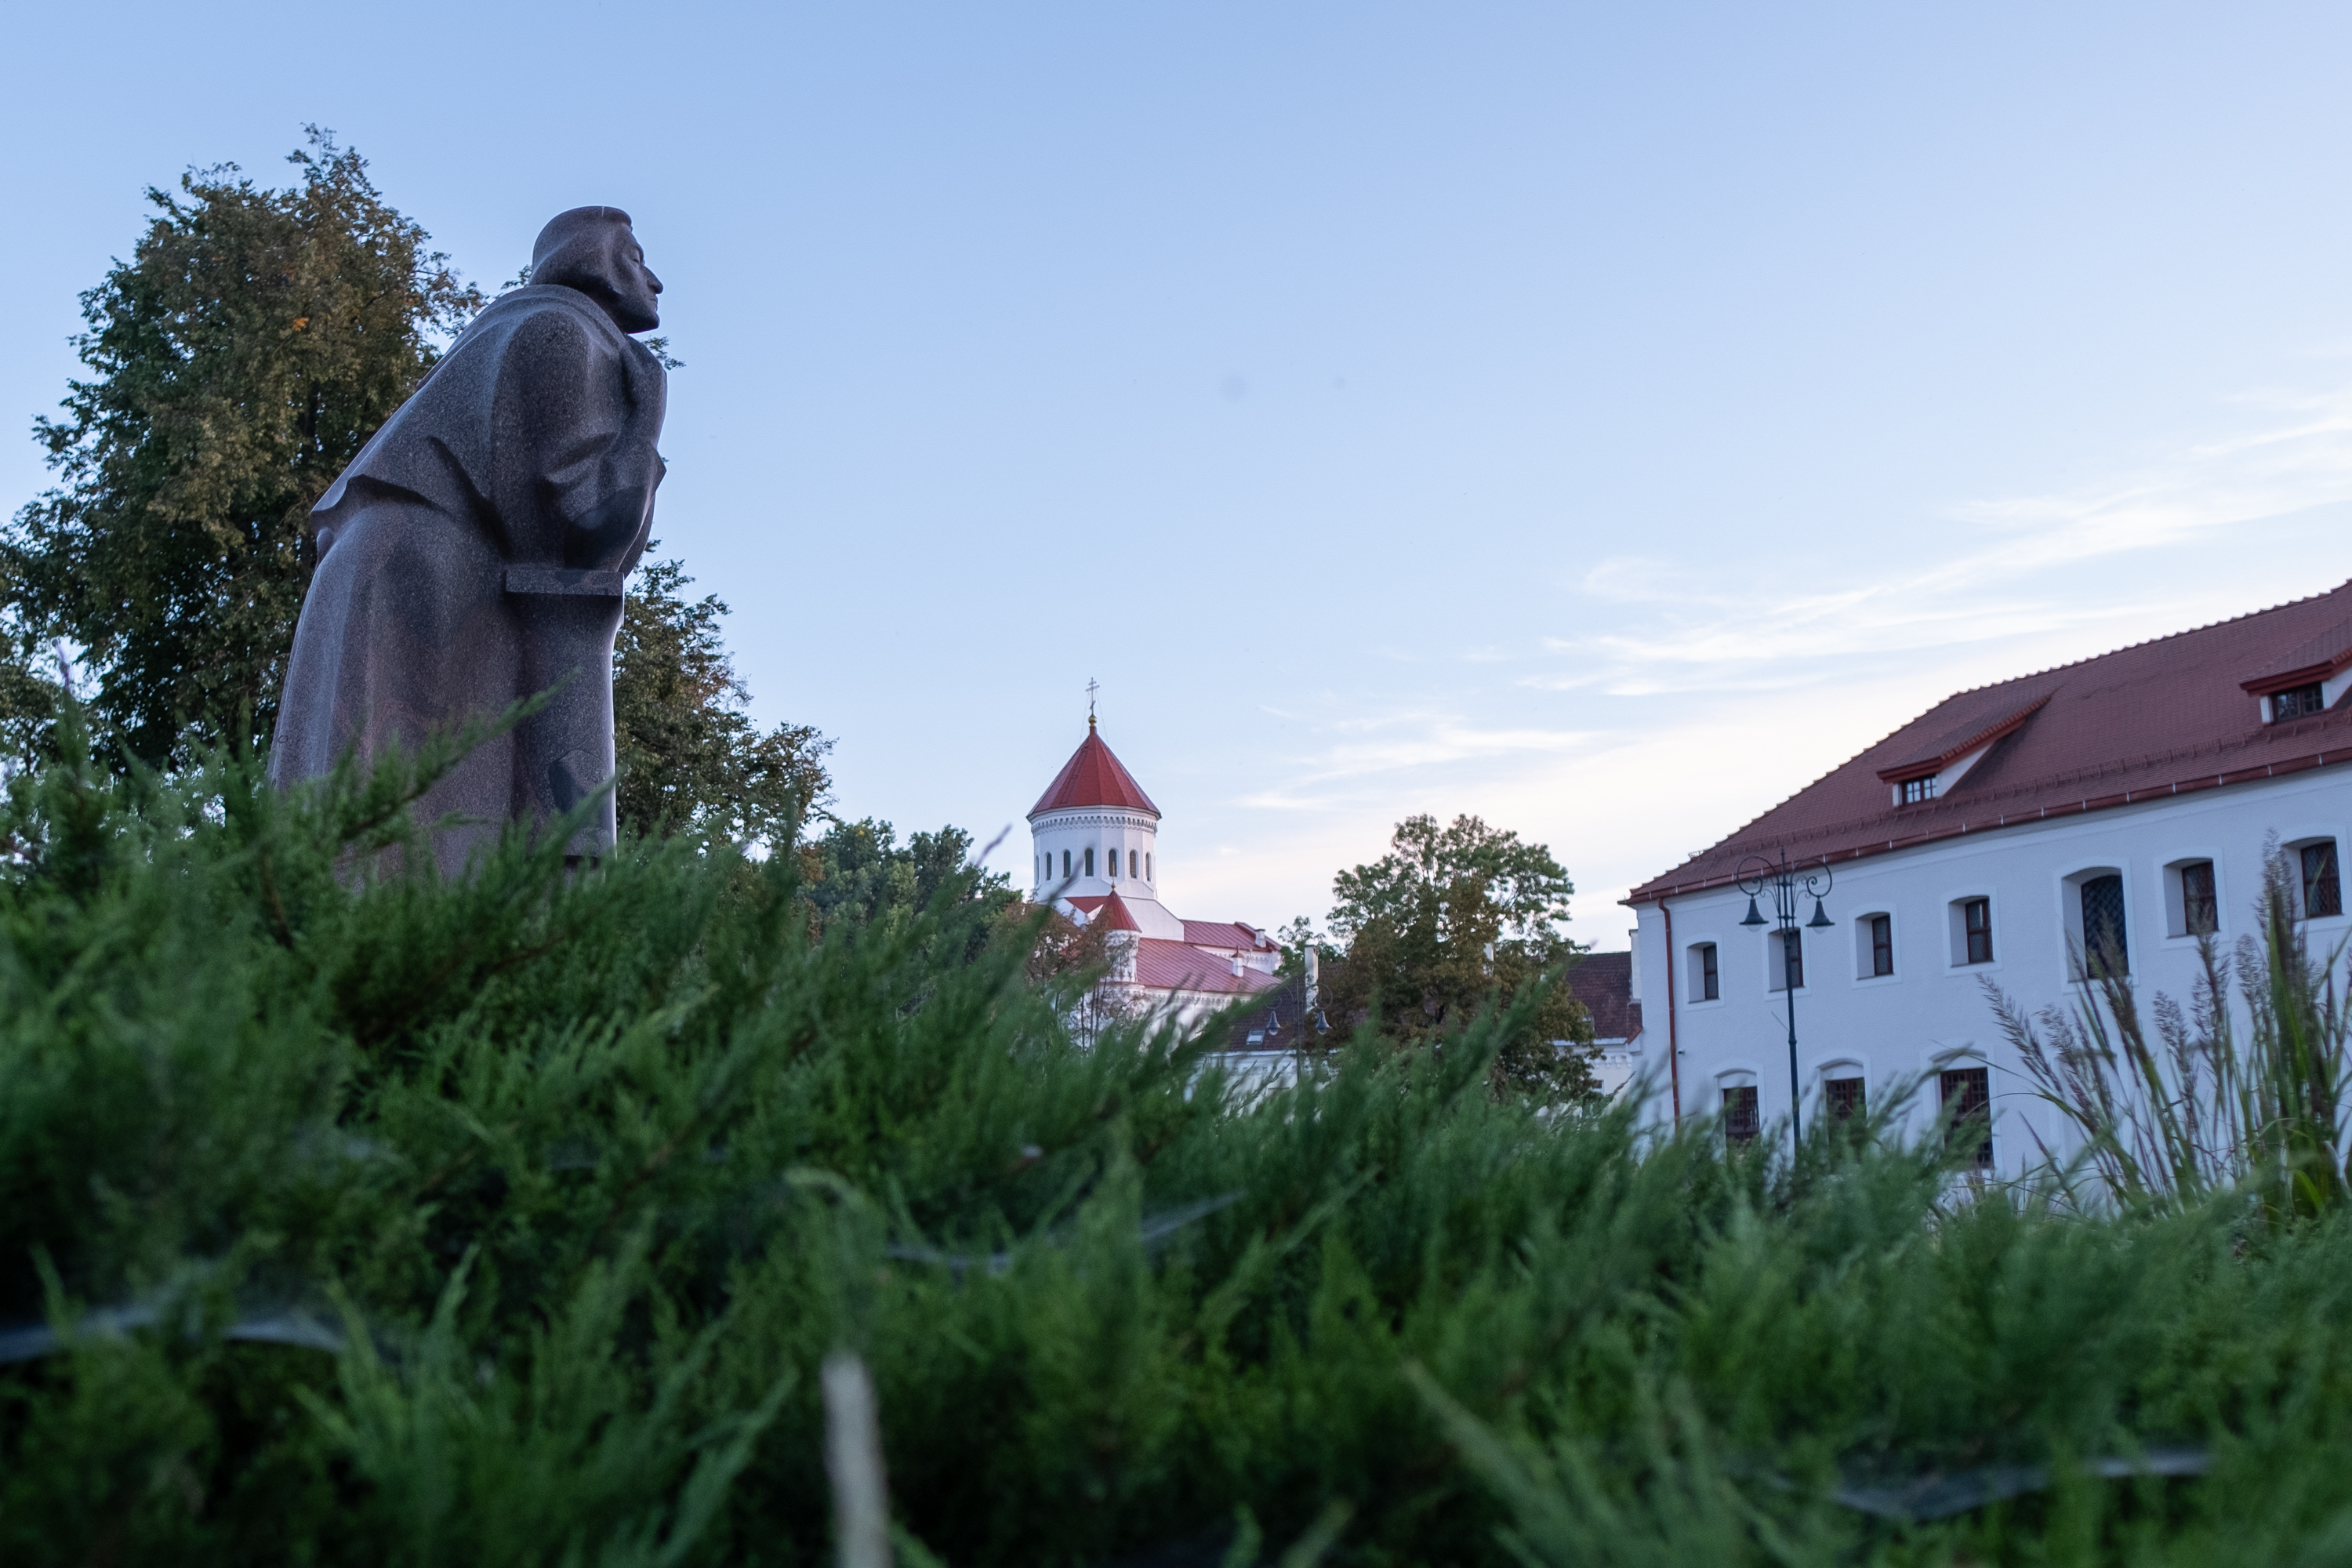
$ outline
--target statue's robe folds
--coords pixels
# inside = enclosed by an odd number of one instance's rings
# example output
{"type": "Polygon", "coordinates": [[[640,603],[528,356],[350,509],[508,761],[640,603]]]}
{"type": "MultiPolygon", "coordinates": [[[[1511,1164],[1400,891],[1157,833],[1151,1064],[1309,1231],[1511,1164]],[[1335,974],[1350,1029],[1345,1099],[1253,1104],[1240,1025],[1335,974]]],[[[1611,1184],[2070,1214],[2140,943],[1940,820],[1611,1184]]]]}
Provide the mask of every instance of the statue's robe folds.
{"type": "MultiPolygon", "coordinates": [[[[650,351],[625,335],[589,296],[562,285],[515,289],[487,308],[312,509],[319,563],[299,617],[273,745],[271,775],[281,784],[326,773],[352,748],[364,759],[562,684],[551,704],[511,731],[477,748],[419,804],[427,819],[457,813],[468,823],[436,841],[436,859],[451,872],[512,819],[537,826],[579,804],[614,772],[611,668],[625,577],[645,549],[663,464],[656,450],[666,399],[666,371],[650,351]]],[[[598,855],[614,841],[610,793],[571,851],[598,855]]]]}

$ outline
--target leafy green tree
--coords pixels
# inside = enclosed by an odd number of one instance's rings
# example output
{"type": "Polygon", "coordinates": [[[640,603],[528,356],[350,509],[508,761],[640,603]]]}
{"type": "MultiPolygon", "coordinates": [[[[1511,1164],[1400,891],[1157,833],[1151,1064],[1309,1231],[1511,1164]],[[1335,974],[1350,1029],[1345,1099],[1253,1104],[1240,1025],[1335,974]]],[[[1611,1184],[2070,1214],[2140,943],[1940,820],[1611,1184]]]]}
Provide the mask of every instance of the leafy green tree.
{"type": "MultiPolygon", "coordinates": [[[[1572,882],[1547,847],[1465,815],[1444,827],[1424,814],[1398,825],[1389,856],[1337,875],[1331,927],[1348,944],[1342,960],[1325,970],[1322,996],[1327,1014],[1338,1027],[1376,1016],[1383,1033],[1402,1045],[1423,1045],[1454,1033],[1495,1005],[1509,1006],[1524,989],[1558,977],[1580,950],[1558,927],[1568,916],[1572,882]]],[[[1589,1092],[1591,1017],[1565,989],[1553,984],[1498,1051],[1490,1072],[1496,1088],[1554,1097],[1589,1092]]],[[[1312,932],[1292,932],[1303,946],[1312,932]]]]}
{"type": "Polygon", "coordinates": [[[150,189],[157,212],[131,254],[80,299],[87,330],[72,340],[89,378],[71,381],[60,417],[37,419],[35,435],[63,480],[0,527],[0,600],[17,658],[0,721],[38,724],[54,689],[26,673],[26,654],[58,636],[79,647],[94,684],[89,700],[118,756],[183,766],[206,746],[268,735],[313,558],[305,517],[311,505],[436,363],[439,343],[483,303],[417,226],[383,200],[359,155],[312,126],[308,148],[289,154],[300,180],[287,190],[263,188],[229,163],[184,174],[177,194],[150,189]]]}
{"type": "Polygon", "coordinates": [[[997,910],[1018,901],[1002,873],[983,874],[974,882],[966,869],[973,842],[971,833],[950,826],[936,833],[916,832],[902,846],[891,823],[869,817],[856,822],[835,822],[824,835],[811,838],[802,856],[803,896],[815,910],[821,928],[903,924],[929,907],[943,889],[955,885],[997,910]]]}
{"type": "Polygon", "coordinates": [[[747,713],[748,693],[733,668],[718,626],[730,608],[714,595],[689,602],[679,592],[693,581],[674,558],[651,563],[632,582],[615,648],[614,699],[618,782],[615,805],[622,824],[642,834],[691,830],[770,847],[792,843],[803,815],[825,802],[830,784],[823,760],[833,743],[810,726],[782,724],[762,733],[747,713]]]}

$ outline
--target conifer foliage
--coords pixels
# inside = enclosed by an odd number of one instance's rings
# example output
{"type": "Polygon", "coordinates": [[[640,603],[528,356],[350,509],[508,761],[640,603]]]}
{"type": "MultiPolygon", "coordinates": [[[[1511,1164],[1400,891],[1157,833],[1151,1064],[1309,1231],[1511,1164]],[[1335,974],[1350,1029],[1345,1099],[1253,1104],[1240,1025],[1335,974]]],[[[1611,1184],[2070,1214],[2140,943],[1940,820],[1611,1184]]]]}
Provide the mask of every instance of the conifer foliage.
{"type": "Polygon", "coordinates": [[[901,1562],[983,1564],[1550,1563],[2302,1561],[2349,1530],[2337,1458],[2352,1434],[2352,1240],[2341,1212],[2273,1230],[2245,1200],[2091,1217],[1963,1184],[1932,1148],[1822,1136],[1791,1163],[1729,1153],[1711,1125],[1643,1141],[1622,1109],[1558,1113],[1487,1088],[1493,1057],[1542,1003],[1537,987],[1412,1051],[1364,1035],[1289,1090],[1241,1096],[1179,1035],[1131,1022],[1076,1047],[1065,1023],[1087,976],[1032,979],[1030,938],[967,872],[909,918],[807,920],[798,854],[747,861],[720,841],[635,838],[584,873],[518,837],[447,885],[413,847],[407,806],[467,740],[280,795],[223,755],[171,780],[90,766],[67,710],[59,763],[11,784],[0,856],[0,1559],[13,1563],[819,1563],[835,1561],[819,1368],[845,1352],[871,1371],[901,1562]],[[2156,1455],[2177,1479],[2129,1477],[2156,1455]]]}

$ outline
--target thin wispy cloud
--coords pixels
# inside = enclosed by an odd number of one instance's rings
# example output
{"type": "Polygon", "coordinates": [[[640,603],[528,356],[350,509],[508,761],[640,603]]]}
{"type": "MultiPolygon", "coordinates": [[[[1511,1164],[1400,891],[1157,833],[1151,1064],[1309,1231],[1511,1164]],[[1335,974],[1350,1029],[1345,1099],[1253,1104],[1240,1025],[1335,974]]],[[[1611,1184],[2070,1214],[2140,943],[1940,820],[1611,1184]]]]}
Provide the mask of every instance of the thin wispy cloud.
{"type": "Polygon", "coordinates": [[[1617,611],[1612,624],[1543,644],[1571,668],[1528,683],[1556,691],[1596,684],[1617,695],[1785,689],[1838,677],[1838,661],[2127,627],[2139,634],[2166,612],[2180,613],[2196,595],[2120,569],[2126,558],[2182,547],[2226,529],[2245,528],[2352,500],[2352,387],[2321,395],[2259,399],[2272,423],[2189,447],[2177,457],[2068,489],[1967,500],[1945,510],[1950,527],[1919,529],[1916,540],[1965,539],[1974,547],[1825,587],[1774,594],[1714,582],[1689,563],[1622,556],[1595,564],[1580,584],[1584,598],[1617,611]]]}

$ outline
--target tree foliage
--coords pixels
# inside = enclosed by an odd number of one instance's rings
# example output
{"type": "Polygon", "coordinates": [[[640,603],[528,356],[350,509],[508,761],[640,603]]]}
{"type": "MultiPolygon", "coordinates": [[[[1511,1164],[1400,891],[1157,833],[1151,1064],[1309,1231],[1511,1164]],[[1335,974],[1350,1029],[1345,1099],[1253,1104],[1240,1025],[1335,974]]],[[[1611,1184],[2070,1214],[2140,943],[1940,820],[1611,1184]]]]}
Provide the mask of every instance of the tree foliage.
{"type": "Polygon", "coordinates": [[[789,844],[803,814],[824,804],[830,784],[823,761],[832,743],[812,727],[783,723],[763,733],[747,713],[749,695],[733,668],[718,626],[730,608],[714,595],[689,601],[679,592],[692,582],[678,560],[649,563],[631,583],[614,651],[614,702],[619,821],[642,835],[689,830],[747,845],[789,844]]]}
{"type": "Polygon", "coordinates": [[[149,191],[157,212],[131,252],[80,300],[88,329],[72,341],[89,375],[72,381],[59,417],[37,420],[35,433],[64,482],[23,509],[0,536],[0,585],[20,671],[4,693],[18,728],[39,721],[54,688],[26,685],[26,655],[58,636],[77,644],[96,683],[91,702],[120,753],[162,764],[184,764],[208,744],[268,735],[312,562],[307,510],[436,363],[439,342],[482,304],[416,225],[383,201],[360,156],[313,127],[309,148],[289,155],[300,178],[288,189],[265,188],[228,163],[184,174],[177,193],[149,191]]]}
{"type": "MultiPolygon", "coordinates": [[[[1464,815],[1442,828],[1432,816],[1415,816],[1397,826],[1389,855],[1336,876],[1331,928],[1347,941],[1344,957],[1324,971],[1322,1002],[1336,1025],[1377,1016],[1381,1031],[1403,1045],[1423,1045],[1457,1031],[1484,1010],[1507,1006],[1524,992],[1536,999],[1521,1029],[1504,1041],[1493,1068],[1496,1087],[1549,1097],[1589,1091],[1591,1024],[1583,1007],[1555,982],[1579,950],[1558,928],[1567,917],[1572,883],[1548,848],[1464,815]]],[[[1297,921],[1290,937],[1302,947],[1313,935],[1297,921]]]]}

